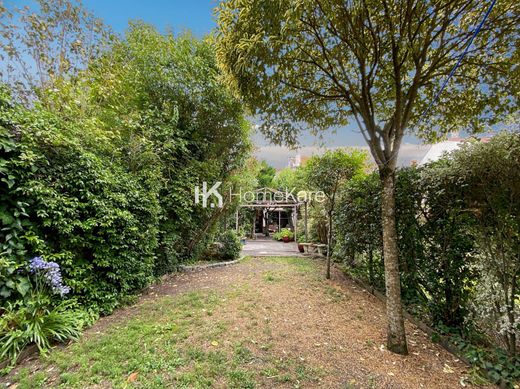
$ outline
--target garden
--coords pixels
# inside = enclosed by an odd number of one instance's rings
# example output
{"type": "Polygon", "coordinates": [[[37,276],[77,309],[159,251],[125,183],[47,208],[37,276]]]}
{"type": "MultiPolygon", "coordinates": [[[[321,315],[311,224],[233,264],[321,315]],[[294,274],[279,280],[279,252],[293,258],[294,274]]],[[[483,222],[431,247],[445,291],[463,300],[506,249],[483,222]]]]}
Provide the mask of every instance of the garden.
{"type": "Polygon", "coordinates": [[[520,383],[520,204],[519,32],[520,6],[515,2],[378,2],[226,0],[216,6],[216,29],[205,37],[163,31],[142,21],[130,21],[124,33],[117,33],[80,3],[72,0],[40,0],[28,7],[0,6],[0,268],[0,388],[57,387],[175,387],[198,388],[309,387],[340,388],[497,386],[516,389],[520,383]],[[255,143],[259,133],[273,144],[298,147],[299,139],[311,136],[331,142],[352,127],[363,136],[357,147],[328,147],[295,166],[277,169],[258,157],[255,143]],[[430,144],[446,138],[451,130],[465,134],[455,149],[425,163],[398,163],[409,136],[430,144]],[[241,248],[261,236],[295,246],[294,257],[243,257],[241,248]],[[235,193],[266,191],[290,191],[296,196],[287,207],[246,205],[235,193]],[[221,202],[202,206],[197,196],[216,182],[221,202]],[[303,248],[311,245],[321,249],[310,256],[303,248]],[[203,267],[223,263],[226,267],[203,267]]]}

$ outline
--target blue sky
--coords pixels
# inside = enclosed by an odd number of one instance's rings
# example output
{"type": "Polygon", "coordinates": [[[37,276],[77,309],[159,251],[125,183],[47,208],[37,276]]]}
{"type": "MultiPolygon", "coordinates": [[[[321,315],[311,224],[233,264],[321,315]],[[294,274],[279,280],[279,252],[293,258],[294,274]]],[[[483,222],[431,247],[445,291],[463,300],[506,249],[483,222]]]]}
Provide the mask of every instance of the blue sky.
{"type": "MultiPolygon", "coordinates": [[[[142,20],[153,25],[162,32],[171,30],[175,33],[189,29],[195,36],[201,37],[209,33],[216,26],[214,10],[218,3],[218,0],[150,0],[146,1],[138,0],[83,0],[84,6],[100,18],[116,32],[123,33],[127,27],[129,20],[142,20]]],[[[305,155],[323,150],[319,144],[328,147],[357,146],[365,146],[364,139],[354,125],[337,129],[335,133],[329,132],[325,134],[321,143],[309,134],[305,134],[300,138],[300,142],[303,147],[301,153],[305,155]]],[[[282,147],[273,147],[259,134],[254,135],[254,141],[258,148],[256,155],[278,168],[284,167],[287,163],[288,157],[295,155],[297,151],[292,151],[282,147]]],[[[420,143],[413,137],[407,137],[406,142],[411,144],[403,148],[402,153],[401,163],[406,164],[412,159],[421,159],[423,152],[414,145],[420,143]]],[[[34,6],[34,0],[3,0],[7,7],[19,7],[27,5],[34,6]]]]}
{"type": "Polygon", "coordinates": [[[95,14],[100,17],[117,32],[123,32],[126,28],[128,24],[128,20],[135,19],[139,19],[154,25],[161,31],[165,31],[171,28],[175,33],[187,29],[191,30],[195,35],[200,37],[210,32],[216,25],[213,10],[217,5],[217,0],[211,0],[207,1],[199,0],[150,0],[146,1],[132,0],[83,0],[85,6],[91,10],[95,14]]]}

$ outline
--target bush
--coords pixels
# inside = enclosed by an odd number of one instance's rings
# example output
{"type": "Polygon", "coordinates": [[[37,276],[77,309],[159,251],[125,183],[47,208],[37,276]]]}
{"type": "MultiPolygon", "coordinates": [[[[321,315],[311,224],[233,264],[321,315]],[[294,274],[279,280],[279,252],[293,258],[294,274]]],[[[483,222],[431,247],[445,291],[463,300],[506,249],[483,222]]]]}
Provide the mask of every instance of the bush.
{"type": "Polygon", "coordinates": [[[294,239],[294,233],[290,230],[286,228],[285,228],[280,231],[280,236],[283,241],[284,238],[288,238],[290,240],[294,239]]]}
{"type": "MultiPolygon", "coordinates": [[[[0,296],[5,303],[19,300],[24,298],[31,288],[31,284],[28,277],[20,272],[22,265],[4,257],[0,257],[0,296]]],[[[0,309],[3,305],[5,304],[0,304],[0,309]]]]}
{"type": "MultiPolygon", "coordinates": [[[[396,216],[399,239],[400,267],[403,299],[410,310],[415,312],[432,325],[444,325],[464,331],[465,321],[469,306],[469,288],[474,279],[470,262],[474,247],[470,234],[472,219],[464,210],[464,206],[456,180],[446,167],[444,160],[423,168],[407,168],[398,170],[396,182],[396,216]]],[[[384,292],[384,271],[382,249],[380,208],[379,183],[377,174],[349,183],[342,193],[342,199],[336,221],[338,225],[338,252],[342,254],[353,273],[384,292]]]]}
{"type": "Polygon", "coordinates": [[[228,214],[194,204],[193,188],[205,181],[221,181],[225,186],[243,165],[249,150],[249,124],[244,120],[242,106],[218,81],[218,71],[211,44],[188,37],[163,36],[150,26],[137,23],[132,25],[124,39],[113,42],[104,55],[96,59],[72,81],[57,78],[58,88],[39,91],[41,100],[28,108],[13,102],[6,88],[0,86],[0,253],[11,262],[0,270],[0,294],[13,302],[20,298],[23,286],[12,271],[30,255],[40,255],[59,264],[66,282],[81,305],[107,315],[127,296],[136,293],[158,276],[176,269],[180,263],[196,258],[212,240],[216,224],[228,214]]]}
{"type": "Polygon", "coordinates": [[[241,248],[242,250],[242,245],[239,238],[234,230],[228,230],[221,235],[219,241],[223,245],[220,251],[220,255],[221,259],[228,261],[234,260],[238,258],[240,254],[241,248]]]}
{"type": "MultiPolygon", "coordinates": [[[[45,112],[29,112],[18,107],[3,113],[3,118],[24,131],[17,145],[17,152],[5,163],[17,173],[11,188],[4,188],[21,202],[28,204],[26,211],[27,226],[18,233],[16,245],[23,245],[23,252],[30,252],[50,258],[59,263],[66,279],[79,299],[86,305],[96,306],[99,311],[108,313],[116,306],[118,297],[139,290],[151,281],[153,274],[153,263],[157,241],[157,227],[159,211],[157,196],[142,185],[139,178],[128,173],[119,165],[87,149],[66,132],[78,132],[90,129],[63,122],[53,115],[45,112]]],[[[19,264],[24,258],[13,251],[9,257],[19,264]]],[[[21,214],[15,210],[12,214],[12,219],[21,214]]],[[[3,223],[9,218],[4,216],[3,223]]]]}
{"type": "Polygon", "coordinates": [[[21,351],[29,344],[35,344],[42,354],[49,350],[52,341],[74,340],[78,338],[84,323],[84,314],[76,310],[71,302],[64,301],[55,307],[51,306],[51,299],[46,295],[33,294],[27,301],[10,304],[5,308],[0,321],[0,361],[9,359],[14,365],[21,351]]]}

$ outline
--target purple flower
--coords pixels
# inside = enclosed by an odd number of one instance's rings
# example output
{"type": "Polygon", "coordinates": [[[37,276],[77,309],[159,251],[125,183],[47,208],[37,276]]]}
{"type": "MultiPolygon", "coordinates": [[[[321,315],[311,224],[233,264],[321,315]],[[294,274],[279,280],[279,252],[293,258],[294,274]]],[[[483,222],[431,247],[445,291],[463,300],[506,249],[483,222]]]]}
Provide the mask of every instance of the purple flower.
{"type": "Polygon", "coordinates": [[[53,292],[62,295],[62,296],[70,292],[70,287],[63,284],[59,265],[55,262],[50,261],[48,262],[44,260],[40,257],[36,257],[31,259],[29,265],[30,271],[37,276],[41,276],[51,288],[53,292]]]}

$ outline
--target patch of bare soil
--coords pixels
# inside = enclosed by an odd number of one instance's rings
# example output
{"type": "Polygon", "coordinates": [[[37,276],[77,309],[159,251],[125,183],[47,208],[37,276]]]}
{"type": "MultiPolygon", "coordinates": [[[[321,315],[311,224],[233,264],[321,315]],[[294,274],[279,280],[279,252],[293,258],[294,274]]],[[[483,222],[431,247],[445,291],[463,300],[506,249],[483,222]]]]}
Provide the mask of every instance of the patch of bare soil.
{"type": "MultiPolygon", "coordinates": [[[[280,261],[273,262],[264,258],[254,258],[246,263],[212,274],[208,279],[208,287],[245,283],[247,292],[236,299],[230,299],[226,307],[215,312],[211,319],[232,323],[233,328],[227,336],[227,342],[247,339],[255,351],[260,370],[270,356],[274,356],[281,361],[300,361],[311,369],[315,381],[301,383],[303,387],[328,388],[452,388],[471,386],[466,380],[467,366],[441,347],[431,342],[423,332],[408,322],[407,329],[410,355],[406,356],[395,355],[385,349],[386,328],[385,307],[379,300],[344,277],[338,269],[334,270],[331,281],[323,279],[324,267],[321,261],[314,262],[315,273],[302,272],[280,261]]],[[[273,383],[268,376],[262,382],[262,387],[293,387],[294,383],[284,384],[279,382],[273,383]]],[[[208,275],[199,275],[204,278],[208,275]]]]}

